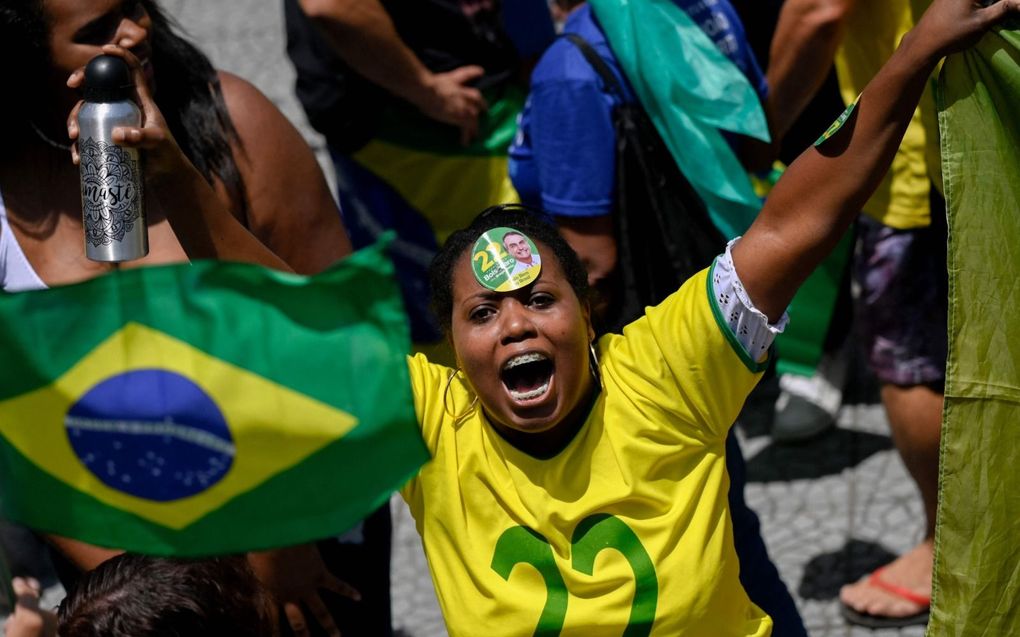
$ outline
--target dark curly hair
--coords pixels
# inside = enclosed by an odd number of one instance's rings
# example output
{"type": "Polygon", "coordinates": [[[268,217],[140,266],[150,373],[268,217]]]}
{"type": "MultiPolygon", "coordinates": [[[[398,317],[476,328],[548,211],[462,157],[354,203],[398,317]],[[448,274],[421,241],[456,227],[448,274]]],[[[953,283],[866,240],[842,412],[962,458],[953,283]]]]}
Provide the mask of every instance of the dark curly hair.
{"type": "Polygon", "coordinates": [[[242,637],[273,637],[279,632],[271,612],[270,598],[243,557],[235,556],[195,560],[151,557],[133,554],[122,554],[107,561],[85,575],[58,608],[59,634],[63,637],[208,637],[227,635],[242,637]]]}
{"type": "MultiPolygon", "coordinates": [[[[243,151],[243,146],[227,111],[217,74],[208,58],[178,33],[181,28],[152,0],[140,0],[153,23],[149,36],[152,47],[152,64],[158,75],[158,86],[154,97],[174,137],[186,156],[209,182],[219,179],[227,189],[242,219],[248,218],[249,205],[245,187],[232,152],[232,145],[243,151]]],[[[17,93],[18,97],[0,100],[0,122],[9,131],[31,130],[27,125],[42,93],[41,84],[47,76],[51,60],[48,42],[49,28],[42,0],[4,0],[0,5],[0,59],[4,60],[5,84],[17,93]]]]}
{"type": "Polygon", "coordinates": [[[450,236],[432,261],[429,271],[429,278],[432,296],[432,308],[445,332],[450,332],[453,303],[452,276],[453,268],[465,250],[472,246],[481,234],[495,227],[509,227],[521,231],[534,241],[542,244],[550,249],[552,254],[559,263],[569,283],[582,304],[589,302],[590,290],[587,279],[587,271],[577,255],[554,226],[547,221],[548,217],[544,212],[521,204],[502,204],[484,209],[468,227],[455,232],[450,236]]]}

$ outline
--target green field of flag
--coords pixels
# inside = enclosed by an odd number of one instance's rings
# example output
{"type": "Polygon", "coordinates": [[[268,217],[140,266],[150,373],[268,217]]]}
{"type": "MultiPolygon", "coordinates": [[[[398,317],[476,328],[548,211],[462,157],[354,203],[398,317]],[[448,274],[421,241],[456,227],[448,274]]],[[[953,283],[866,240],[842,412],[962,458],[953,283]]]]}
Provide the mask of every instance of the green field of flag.
{"type": "Polygon", "coordinates": [[[126,270],[70,286],[0,296],[0,506],[4,516],[34,528],[104,546],[157,555],[205,555],[290,545],[342,533],[381,504],[428,458],[416,425],[405,357],[410,337],[391,265],[378,245],[353,255],[327,272],[311,277],[281,273],[242,263],[204,262],[126,270]]]}
{"type": "MultiPolygon", "coordinates": [[[[679,167],[703,201],[715,226],[729,239],[744,234],[760,210],[763,202],[755,191],[751,179],[724,136],[725,131],[765,141],[770,139],[767,121],[756,90],[737,67],[674,0],[591,0],[590,4],[627,79],[679,167]]],[[[847,260],[851,251],[852,236],[848,235],[806,281],[790,305],[790,327],[776,339],[779,372],[811,376],[819,362],[847,260]]]]}
{"type": "Polygon", "coordinates": [[[590,4],[624,73],[644,108],[682,171],[704,202],[713,221],[728,239],[743,234],[762,206],[748,175],[721,132],[726,131],[766,141],[770,139],[767,121],[757,93],[746,77],[674,0],[591,0],[590,4]]]}
{"type": "Polygon", "coordinates": [[[947,59],[940,76],[936,96],[939,108],[943,172],[949,224],[949,350],[941,447],[940,486],[932,614],[927,634],[952,637],[1020,635],[1020,571],[1017,567],[1017,539],[1020,535],[1020,446],[1016,445],[1020,428],[1020,321],[1017,317],[1020,270],[1020,80],[1020,31],[1005,30],[987,34],[974,49],[947,59]]]}

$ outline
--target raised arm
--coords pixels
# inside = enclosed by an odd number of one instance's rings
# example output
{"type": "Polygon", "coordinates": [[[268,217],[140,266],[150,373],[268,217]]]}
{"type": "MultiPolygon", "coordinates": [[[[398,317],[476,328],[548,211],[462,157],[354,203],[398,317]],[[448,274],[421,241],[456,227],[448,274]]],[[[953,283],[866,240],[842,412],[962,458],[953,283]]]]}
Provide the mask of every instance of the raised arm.
{"type": "MultiPolygon", "coordinates": [[[[190,163],[174,140],[164,119],[152,97],[138,59],[128,50],[115,45],[105,45],[102,52],[124,58],[132,71],[139,105],[142,111],[142,125],[138,127],[117,127],[111,136],[117,144],[145,150],[145,184],[147,191],[147,205],[165,215],[188,257],[227,260],[255,263],[290,272],[286,263],[253,236],[224,206],[213,189],[194,166],[190,163]]],[[[76,141],[78,134],[77,113],[80,107],[80,102],[68,118],[69,137],[76,141]]],[[[78,69],[67,81],[71,88],[80,87],[84,73],[78,69]]],[[[75,164],[80,160],[76,148],[72,152],[75,164]]]]}
{"type": "Polygon", "coordinates": [[[841,41],[847,17],[858,0],[784,0],[770,48],[767,76],[769,91],[768,104],[774,138],[782,139],[822,85],[832,66],[837,49],[841,41]]]}
{"type": "Polygon", "coordinates": [[[480,91],[467,85],[482,76],[484,70],[478,66],[464,66],[445,73],[431,73],[400,38],[389,15],[378,0],[298,0],[302,9],[340,57],[352,68],[369,80],[393,94],[413,104],[429,117],[460,128],[465,143],[475,136],[479,114],[487,108],[480,91]]]}
{"type": "Polygon", "coordinates": [[[804,280],[822,260],[830,252],[887,171],[931,72],[943,56],[973,44],[987,29],[1008,14],[1020,11],[1020,0],[1002,0],[984,9],[971,0],[935,0],[914,29],[905,36],[898,50],[864,90],[853,113],[841,130],[820,147],[811,147],[794,162],[775,187],[756,221],[733,249],[734,265],[752,302],[773,321],[779,318],[804,280]]]}

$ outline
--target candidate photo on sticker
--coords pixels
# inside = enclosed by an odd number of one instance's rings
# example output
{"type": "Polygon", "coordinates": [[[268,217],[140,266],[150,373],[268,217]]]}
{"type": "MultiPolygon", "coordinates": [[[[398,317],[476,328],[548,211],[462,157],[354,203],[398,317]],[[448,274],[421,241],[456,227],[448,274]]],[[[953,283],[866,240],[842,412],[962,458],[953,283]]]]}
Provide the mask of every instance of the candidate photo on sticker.
{"type": "Polygon", "coordinates": [[[472,261],[475,277],[485,287],[498,292],[507,292],[523,288],[537,279],[541,270],[541,257],[535,244],[528,236],[513,228],[500,227],[491,229],[481,235],[475,244],[472,261]]]}
{"type": "Polygon", "coordinates": [[[514,268],[511,272],[511,276],[514,277],[523,272],[539,267],[541,263],[541,258],[536,248],[529,238],[515,230],[511,230],[503,235],[502,242],[504,246],[511,256],[513,256],[516,262],[514,268]]]}

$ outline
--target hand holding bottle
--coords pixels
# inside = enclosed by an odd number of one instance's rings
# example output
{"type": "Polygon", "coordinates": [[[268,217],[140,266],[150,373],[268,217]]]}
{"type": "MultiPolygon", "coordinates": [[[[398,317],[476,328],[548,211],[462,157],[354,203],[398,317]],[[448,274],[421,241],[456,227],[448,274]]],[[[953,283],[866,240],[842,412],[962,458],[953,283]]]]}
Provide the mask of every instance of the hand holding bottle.
{"type": "MultiPolygon", "coordinates": [[[[111,129],[111,140],[119,146],[143,151],[145,198],[155,218],[165,217],[189,258],[212,258],[257,263],[288,272],[289,267],[255,238],[225,207],[210,184],[194,166],[179,147],[154,100],[141,64],[135,55],[125,48],[115,45],[107,45],[102,48],[104,54],[121,58],[127,63],[133,83],[133,98],[140,108],[141,118],[139,125],[120,125],[111,129]]],[[[81,166],[83,141],[77,116],[85,103],[79,102],[72,110],[68,118],[68,134],[73,143],[72,160],[81,166]]],[[[74,72],[68,79],[68,86],[75,89],[83,85],[84,73],[84,69],[74,72]]]]}
{"type": "MultiPolygon", "coordinates": [[[[145,150],[146,177],[159,177],[181,169],[184,164],[190,167],[190,163],[177,145],[162,114],[157,107],[138,58],[128,50],[116,45],[105,45],[103,49],[104,54],[122,58],[128,65],[133,83],[133,100],[141,109],[141,122],[134,126],[127,125],[115,127],[112,132],[112,139],[118,145],[145,150]]],[[[72,147],[72,158],[76,165],[80,163],[80,149],[77,143],[80,133],[77,116],[84,102],[79,102],[71,112],[67,121],[69,137],[75,143],[72,147]]],[[[66,85],[76,89],[82,86],[85,76],[85,69],[78,69],[69,78],[66,85]]]]}
{"type": "Polygon", "coordinates": [[[145,213],[142,168],[138,149],[120,144],[114,139],[113,132],[124,127],[138,127],[141,123],[141,112],[132,98],[135,91],[130,68],[120,56],[102,54],[89,61],[84,72],[84,100],[76,109],[78,134],[72,152],[77,158],[80,172],[85,254],[91,260],[103,262],[121,262],[139,259],[148,254],[148,237],[145,213]]]}

